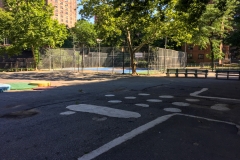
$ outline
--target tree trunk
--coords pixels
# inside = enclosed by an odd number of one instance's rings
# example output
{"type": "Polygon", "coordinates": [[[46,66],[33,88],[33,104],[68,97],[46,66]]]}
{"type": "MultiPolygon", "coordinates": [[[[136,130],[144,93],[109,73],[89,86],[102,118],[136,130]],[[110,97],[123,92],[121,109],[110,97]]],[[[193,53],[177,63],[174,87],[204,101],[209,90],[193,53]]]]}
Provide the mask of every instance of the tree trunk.
{"type": "Polygon", "coordinates": [[[211,66],[212,72],[214,69],[214,57],[213,44],[211,39],[209,39],[211,52],[211,66]]]}
{"type": "Polygon", "coordinates": [[[130,54],[131,62],[130,60],[132,71],[132,75],[137,75],[136,69],[136,65],[135,61],[134,56],[135,51],[133,50],[131,40],[131,35],[129,30],[127,30],[127,42],[130,54]]]}
{"type": "Polygon", "coordinates": [[[38,71],[37,64],[36,56],[35,53],[35,49],[33,45],[32,48],[31,48],[34,60],[35,70],[38,71]]]}

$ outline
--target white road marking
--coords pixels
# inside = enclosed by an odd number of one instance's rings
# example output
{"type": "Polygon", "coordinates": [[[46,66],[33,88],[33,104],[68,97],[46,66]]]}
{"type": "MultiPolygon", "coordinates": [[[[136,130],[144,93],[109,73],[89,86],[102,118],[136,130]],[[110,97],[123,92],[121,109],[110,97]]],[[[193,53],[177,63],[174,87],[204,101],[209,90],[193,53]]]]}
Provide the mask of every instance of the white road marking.
{"type": "Polygon", "coordinates": [[[145,107],[149,107],[149,105],[147,104],[134,104],[137,106],[145,107]]]}
{"type": "Polygon", "coordinates": [[[230,110],[227,106],[229,105],[226,104],[216,104],[210,107],[210,108],[215,110],[224,111],[229,111],[230,110]]]}
{"type": "Polygon", "coordinates": [[[137,95],[146,96],[151,95],[149,94],[144,93],[140,93],[137,95]]]}
{"type": "Polygon", "coordinates": [[[197,99],[186,99],[186,101],[193,102],[197,102],[201,100],[197,99]]]}
{"type": "Polygon", "coordinates": [[[162,98],[173,98],[175,96],[167,95],[163,95],[158,97],[162,98]]]}
{"type": "Polygon", "coordinates": [[[116,95],[110,94],[109,94],[104,96],[108,97],[112,97],[116,95]]]}
{"type": "Polygon", "coordinates": [[[146,101],[151,102],[162,102],[162,100],[156,99],[149,99],[146,101]]]}
{"type": "Polygon", "coordinates": [[[221,123],[223,123],[236,126],[238,129],[240,126],[234,123],[225,121],[217,120],[209,118],[202,117],[198,116],[191,115],[179,113],[174,114],[176,115],[180,115],[194,118],[203,119],[209,121],[221,123]]]}
{"type": "Polygon", "coordinates": [[[181,102],[174,102],[171,104],[178,106],[190,106],[190,104],[189,103],[181,102]]]}
{"type": "Polygon", "coordinates": [[[93,113],[110,117],[123,118],[138,118],[142,116],[139,113],[135,112],[128,111],[117,109],[101,106],[92,105],[86,104],[81,104],[77,105],[72,105],[65,107],[73,111],[77,111],[84,112],[93,113]]]}
{"type": "Polygon", "coordinates": [[[111,103],[121,103],[123,101],[119,100],[111,100],[107,102],[111,103]]]}
{"type": "Polygon", "coordinates": [[[77,112],[69,111],[64,111],[66,112],[61,112],[60,115],[71,115],[76,113],[77,112]]]}
{"type": "Polygon", "coordinates": [[[136,99],[136,97],[125,97],[125,99],[136,99]]]}
{"type": "Polygon", "coordinates": [[[172,114],[166,115],[159,117],[158,118],[143,125],[127,133],[122,136],[115,139],[107,143],[95,150],[78,158],[78,160],[90,160],[97,157],[98,156],[121,144],[126,141],[131,139],[144,132],[156,126],[157,125],[162,123],[166,121],[172,117],[176,115],[190,117],[199,119],[203,119],[209,121],[220,123],[223,123],[236,126],[238,128],[240,128],[240,126],[231,122],[221,121],[213,119],[202,117],[190,115],[178,113],[174,113],[172,114]]]}
{"type": "Polygon", "coordinates": [[[78,158],[78,160],[90,160],[100,155],[105,152],[106,152],[112,148],[117,146],[126,141],[131,139],[136,136],[159,124],[167,120],[175,114],[169,114],[171,115],[166,115],[158,118],[150,122],[135,129],[127,133],[122,136],[115,139],[102,146],[95,150],[89,153],[82,156],[83,157],[78,158]]]}
{"type": "Polygon", "coordinates": [[[227,98],[217,97],[203,96],[197,95],[203,92],[208,90],[208,88],[203,88],[202,90],[191,93],[190,92],[190,96],[202,98],[217,99],[223,100],[236,101],[240,101],[240,99],[233,99],[227,98]]]}
{"type": "Polygon", "coordinates": [[[177,113],[178,112],[182,112],[180,109],[176,108],[164,108],[163,110],[165,111],[177,113]]]}

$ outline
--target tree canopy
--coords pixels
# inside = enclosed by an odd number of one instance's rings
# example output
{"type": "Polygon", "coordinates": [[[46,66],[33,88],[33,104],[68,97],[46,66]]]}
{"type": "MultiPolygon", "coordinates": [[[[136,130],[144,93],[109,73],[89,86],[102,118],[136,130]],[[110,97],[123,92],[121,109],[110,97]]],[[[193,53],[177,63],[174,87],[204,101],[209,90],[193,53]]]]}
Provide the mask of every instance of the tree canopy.
{"type": "Polygon", "coordinates": [[[94,24],[91,23],[85,20],[80,20],[78,21],[77,21],[76,25],[71,30],[74,35],[76,39],[77,43],[82,44],[89,46],[92,46],[96,44],[97,34],[97,33],[94,27],[94,24]]]}
{"type": "Polygon", "coordinates": [[[213,68],[213,63],[214,59],[222,59],[223,55],[222,50],[222,43],[224,39],[231,30],[233,29],[232,24],[235,11],[235,7],[237,6],[238,2],[238,0],[213,0],[213,3],[207,5],[205,12],[204,12],[200,18],[196,28],[195,29],[193,33],[192,40],[192,44],[197,44],[205,48],[209,45],[211,49],[211,53],[209,53],[209,57],[211,58],[212,62],[212,70],[213,68]]]}
{"type": "MultiPolygon", "coordinates": [[[[9,21],[2,24],[2,28],[1,33],[3,33],[3,36],[8,38],[11,43],[9,46],[1,48],[1,53],[14,54],[19,54],[22,50],[27,49],[31,49],[33,54],[34,59],[37,66],[39,54],[39,49],[42,47],[55,47],[59,45],[62,45],[67,36],[66,26],[62,24],[52,18],[53,14],[53,7],[45,3],[45,0],[29,0],[25,1],[19,0],[6,0],[3,13],[9,15],[9,21]]],[[[4,21],[4,17],[0,17],[0,21],[4,21]]]]}
{"type": "MultiPolygon", "coordinates": [[[[225,38],[225,42],[229,44],[238,48],[239,50],[240,46],[240,5],[238,5],[240,4],[236,5],[235,14],[233,18],[234,18],[233,25],[233,30],[230,32],[229,33],[226,39],[225,38]]],[[[238,55],[240,59],[240,55],[238,52],[239,55],[238,55]]]]}
{"type": "Polygon", "coordinates": [[[95,16],[96,20],[96,26],[98,33],[99,38],[104,40],[109,39],[107,40],[118,41],[116,44],[120,44],[125,41],[128,46],[131,58],[132,74],[136,74],[136,70],[134,66],[135,61],[134,58],[134,53],[138,51],[142,47],[147,44],[150,44],[161,37],[170,36],[176,41],[180,41],[190,39],[188,33],[198,21],[205,9],[208,0],[202,0],[198,1],[194,0],[134,0],[130,1],[126,0],[82,0],[80,4],[83,7],[80,11],[82,18],[87,18],[95,16]]]}

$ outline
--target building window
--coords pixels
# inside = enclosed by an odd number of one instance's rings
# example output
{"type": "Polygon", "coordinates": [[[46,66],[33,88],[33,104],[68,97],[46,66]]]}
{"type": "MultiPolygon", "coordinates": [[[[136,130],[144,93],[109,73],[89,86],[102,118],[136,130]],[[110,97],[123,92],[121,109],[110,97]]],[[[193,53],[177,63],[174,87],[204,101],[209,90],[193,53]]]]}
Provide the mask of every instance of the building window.
{"type": "Polygon", "coordinates": [[[198,54],[198,59],[204,59],[204,54],[198,54]]]}
{"type": "Polygon", "coordinates": [[[188,50],[193,50],[193,45],[188,45],[188,50]]]}
{"type": "Polygon", "coordinates": [[[204,50],[204,48],[200,46],[199,45],[198,50],[204,50]]]}
{"type": "Polygon", "coordinates": [[[187,57],[188,59],[192,59],[193,58],[193,54],[189,53],[188,55],[187,53],[187,57]]]}

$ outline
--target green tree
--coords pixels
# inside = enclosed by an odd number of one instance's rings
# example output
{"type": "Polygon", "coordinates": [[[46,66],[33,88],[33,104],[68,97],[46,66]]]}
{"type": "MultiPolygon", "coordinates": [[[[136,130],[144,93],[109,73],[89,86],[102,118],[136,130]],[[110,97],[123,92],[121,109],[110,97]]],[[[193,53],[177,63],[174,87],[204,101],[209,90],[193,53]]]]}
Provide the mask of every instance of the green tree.
{"type": "Polygon", "coordinates": [[[96,44],[97,33],[94,27],[94,24],[91,23],[87,21],[82,19],[82,20],[77,21],[76,25],[71,30],[72,32],[75,36],[77,42],[81,44],[87,45],[88,46],[92,46],[96,44]]]}
{"type": "Polygon", "coordinates": [[[234,46],[238,48],[240,48],[240,5],[238,4],[236,8],[236,11],[234,15],[233,28],[235,29],[230,32],[229,33],[226,39],[225,38],[225,43],[230,44],[228,45],[234,46]]]}
{"type": "Polygon", "coordinates": [[[84,45],[88,46],[88,47],[92,46],[96,44],[97,34],[97,33],[94,27],[94,24],[91,23],[87,21],[82,19],[82,20],[77,21],[76,26],[71,29],[74,40],[75,42],[76,40],[76,44],[78,44],[82,46],[82,62],[81,64],[83,69],[84,65],[84,45]]]}
{"type": "Polygon", "coordinates": [[[59,21],[52,19],[53,13],[53,7],[49,5],[46,5],[45,0],[6,0],[4,9],[6,13],[12,15],[11,27],[3,29],[6,33],[7,38],[11,41],[11,45],[6,47],[2,48],[2,52],[10,54],[20,54],[22,50],[27,49],[31,49],[37,69],[37,65],[39,61],[39,51],[41,47],[49,47],[53,48],[57,46],[61,46],[66,38],[67,34],[66,26],[57,22],[59,21]]]}
{"type": "Polygon", "coordinates": [[[209,45],[211,50],[210,56],[211,60],[211,67],[213,71],[214,65],[214,60],[217,59],[222,59],[223,55],[222,50],[222,43],[227,34],[232,30],[232,21],[235,10],[235,7],[238,5],[237,0],[213,0],[213,3],[207,5],[207,7],[205,11],[199,20],[199,22],[193,33],[192,39],[192,43],[195,44],[199,45],[205,48],[209,45]]]}
{"type": "Polygon", "coordinates": [[[8,28],[10,28],[12,24],[13,17],[12,17],[11,13],[7,12],[5,12],[1,7],[0,10],[0,25],[1,23],[0,30],[0,43],[2,46],[4,42],[4,38],[6,38],[8,33],[7,30],[8,32],[8,28]]]}
{"type": "Polygon", "coordinates": [[[186,39],[187,34],[180,34],[182,29],[184,31],[183,25],[185,27],[193,25],[201,15],[208,1],[206,0],[199,1],[193,0],[134,0],[130,1],[126,0],[82,0],[80,4],[82,7],[80,13],[83,18],[96,17],[96,28],[100,39],[124,42],[125,41],[127,43],[131,58],[132,74],[136,74],[135,61],[134,54],[145,45],[149,44],[162,37],[177,35],[179,36],[175,36],[175,40],[186,39]],[[187,1],[189,5],[186,7],[184,7],[187,1]],[[123,36],[124,39],[118,38],[123,36]],[[196,21],[191,21],[192,18],[196,21]]]}
{"type": "Polygon", "coordinates": [[[62,44],[61,48],[73,48],[73,35],[71,29],[72,28],[67,28],[67,35],[68,35],[66,40],[65,38],[63,45],[62,44]]]}

